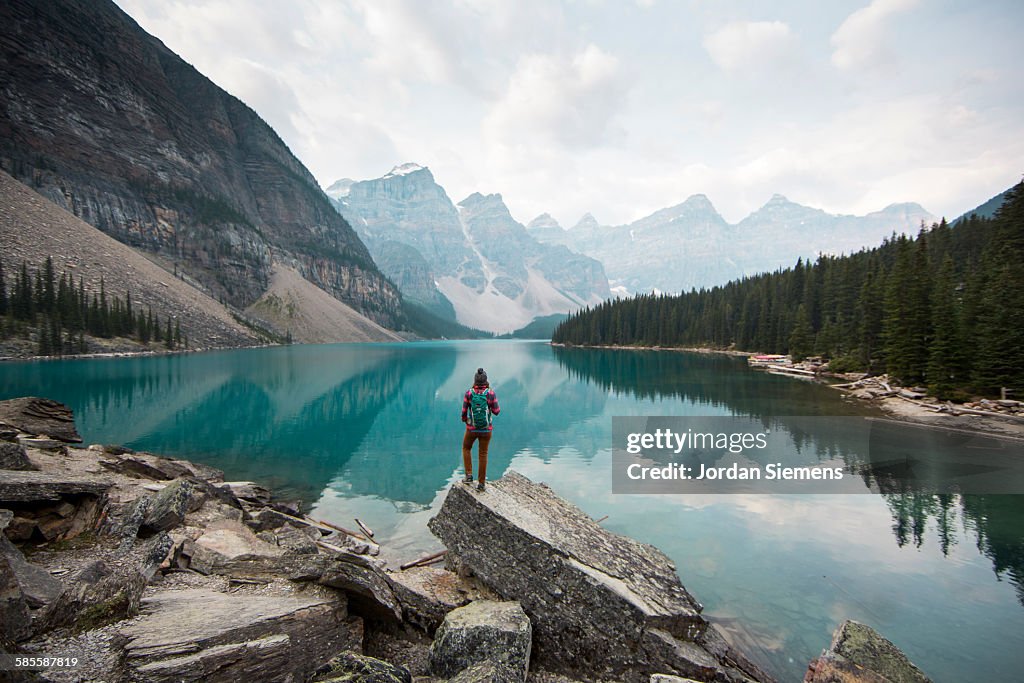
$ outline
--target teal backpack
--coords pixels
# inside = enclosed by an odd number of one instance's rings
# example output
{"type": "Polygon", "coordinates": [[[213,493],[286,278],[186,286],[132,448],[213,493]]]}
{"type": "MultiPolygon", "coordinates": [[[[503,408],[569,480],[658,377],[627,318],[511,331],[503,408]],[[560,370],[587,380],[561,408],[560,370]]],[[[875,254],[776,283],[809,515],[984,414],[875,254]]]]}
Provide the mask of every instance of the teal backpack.
{"type": "Polygon", "coordinates": [[[473,429],[482,430],[487,430],[491,423],[491,413],[488,405],[487,392],[479,394],[470,389],[471,399],[470,413],[471,415],[471,425],[473,429]]]}

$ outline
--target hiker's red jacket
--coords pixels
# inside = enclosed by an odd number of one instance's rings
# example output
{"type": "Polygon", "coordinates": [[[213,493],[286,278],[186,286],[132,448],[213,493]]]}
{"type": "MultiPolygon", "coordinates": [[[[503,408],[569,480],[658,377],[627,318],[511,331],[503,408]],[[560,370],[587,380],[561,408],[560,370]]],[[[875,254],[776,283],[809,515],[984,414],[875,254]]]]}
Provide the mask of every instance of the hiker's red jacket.
{"type": "Polygon", "coordinates": [[[488,408],[493,415],[499,415],[500,408],[494,391],[486,386],[477,386],[475,385],[464,394],[461,416],[462,421],[466,423],[466,427],[468,431],[480,433],[484,433],[492,431],[494,425],[488,424],[486,428],[474,428],[471,422],[467,422],[471,405],[471,394],[474,393],[480,394],[486,392],[488,408]]]}

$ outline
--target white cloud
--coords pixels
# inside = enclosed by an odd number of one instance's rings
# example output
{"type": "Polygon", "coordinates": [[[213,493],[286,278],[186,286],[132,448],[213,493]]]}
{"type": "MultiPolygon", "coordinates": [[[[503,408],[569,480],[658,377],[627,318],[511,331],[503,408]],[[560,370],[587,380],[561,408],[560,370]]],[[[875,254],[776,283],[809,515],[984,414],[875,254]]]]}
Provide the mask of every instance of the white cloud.
{"type": "Polygon", "coordinates": [[[534,54],[523,57],[509,80],[507,89],[483,122],[484,135],[494,143],[506,146],[545,144],[555,144],[572,149],[583,149],[603,145],[614,134],[613,119],[625,102],[628,86],[618,59],[592,44],[571,57],[548,54],[534,54]]]}
{"type": "Polygon", "coordinates": [[[292,0],[116,0],[135,20],[212,80],[256,109],[324,186],[341,177],[370,178],[410,159],[428,166],[455,201],[474,191],[501,192],[517,218],[525,221],[546,210],[570,226],[587,210],[604,223],[624,223],[702,191],[730,221],[737,221],[776,192],[832,212],[864,213],[896,201],[918,201],[935,214],[956,215],[1019,179],[1024,148],[1024,98],[1010,87],[1021,48],[1013,28],[1024,16],[1024,5],[966,5],[955,12],[921,2],[911,23],[903,13],[915,4],[912,0],[879,0],[852,14],[830,3],[772,5],[771,21],[761,21],[765,6],[752,0],[724,3],[636,3],[463,0],[292,0]],[[892,66],[898,38],[902,46],[896,70],[892,66]]]}
{"type": "Polygon", "coordinates": [[[886,45],[887,29],[887,21],[891,16],[912,9],[919,0],[873,0],[869,5],[852,13],[839,27],[831,37],[831,43],[834,49],[831,58],[832,64],[841,69],[883,65],[891,60],[892,56],[886,45]]]}
{"type": "Polygon", "coordinates": [[[739,21],[727,24],[707,37],[704,42],[704,46],[715,63],[725,71],[736,71],[742,69],[755,68],[777,62],[789,55],[794,43],[791,29],[786,23],[779,21],[769,21],[757,22],[739,21]]]}

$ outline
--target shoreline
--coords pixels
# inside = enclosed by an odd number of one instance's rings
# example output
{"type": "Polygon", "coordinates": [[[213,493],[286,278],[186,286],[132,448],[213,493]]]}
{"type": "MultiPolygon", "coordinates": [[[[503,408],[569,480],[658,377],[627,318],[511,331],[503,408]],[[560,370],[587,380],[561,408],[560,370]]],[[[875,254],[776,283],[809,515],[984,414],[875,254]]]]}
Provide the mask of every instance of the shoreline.
{"type": "MultiPolygon", "coordinates": [[[[842,392],[844,399],[860,401],[864,405],[874,407],[891,419],[928,427],[955,429],[1024,440],[1024,413],[1016,415],[958,407],[952,404],[948,408],[933,397],[921,395],[922,401],[902,397],[897,392],[903,388],[897,386],[892,395],[875,397],[861,394],[849,387],[857,382],[850,382],[849,374],[834,374],[826,371],[803,377],[792,376],[790,378],[805,381],[810,380],[842,392]],[[828,380],[847,381],[843,386],[828,380]]],[[[586,346],[550,342],[551,346],[567,348],[639,351],[668,351],[749,358],[761,354],[757,352],[707,347],[660,347],[616,345],[586,346]]]]}

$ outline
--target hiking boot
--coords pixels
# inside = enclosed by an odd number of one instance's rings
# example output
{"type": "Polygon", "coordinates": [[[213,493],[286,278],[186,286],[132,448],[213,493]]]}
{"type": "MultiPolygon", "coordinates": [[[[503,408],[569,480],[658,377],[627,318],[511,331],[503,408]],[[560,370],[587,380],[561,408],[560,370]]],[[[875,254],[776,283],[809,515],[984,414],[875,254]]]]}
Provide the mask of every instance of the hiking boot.
{"type": "Polygon", "coordinates": [[[485,482],[481,480],[478,484],[477,489],[480,492],[484,492],[486,488],[485,482]]]}
{"type": "Polygon", "coordinates": [[[472,484],[473,480],[474,480],[472,474],[466,474],[463,480],[463,483],[468,484],[472,484]]]}

